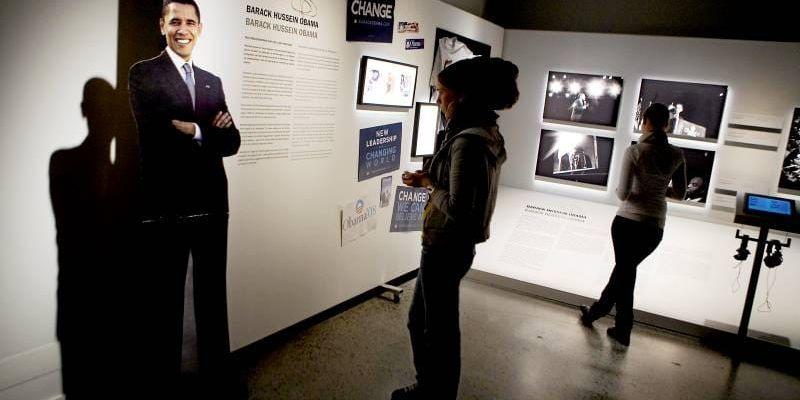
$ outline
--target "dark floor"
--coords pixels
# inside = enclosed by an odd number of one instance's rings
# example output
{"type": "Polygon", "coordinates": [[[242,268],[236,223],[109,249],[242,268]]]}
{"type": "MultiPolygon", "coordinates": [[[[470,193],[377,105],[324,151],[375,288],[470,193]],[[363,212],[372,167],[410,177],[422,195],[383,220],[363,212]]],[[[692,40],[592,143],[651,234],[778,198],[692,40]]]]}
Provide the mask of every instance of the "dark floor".
{"type": "MultiPolygon", "coordinates": [[[[800,399],[800,378],[750,364],[741,364],[735,369],[726,356],[703,347],[695,339],[640,326],[634,329],[631,347],[627,349],[609,342],[604,331],[612,319],[599,320],[594,331],[578,325],[576,309],[501,290],[471,281],[463,281],[461,300],[463,361],[460,399],[800,399]]],[[[241,367],[251,399],[388,399],[392,389],[412,383],[414,375],[405,321],[414,281],[402,285],[406,290],[400,304],[375,298],[300,333],[241,367]]]]}

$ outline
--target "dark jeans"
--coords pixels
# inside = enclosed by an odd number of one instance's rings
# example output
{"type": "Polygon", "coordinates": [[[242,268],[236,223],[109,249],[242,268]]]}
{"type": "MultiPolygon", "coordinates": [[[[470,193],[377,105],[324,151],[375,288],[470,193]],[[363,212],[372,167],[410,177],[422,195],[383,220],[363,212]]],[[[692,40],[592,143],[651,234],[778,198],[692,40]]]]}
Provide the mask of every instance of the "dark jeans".
{"type": "Polygon", "coordinates": [[[611,230],[616,264],[608,282],[598,301],[593,304],[590,310],[591,319],[597,319],[609,313],[614,305],[616,305],[615,325],[621,334],[629,334],[632,328],[633,320],[633,313],[634,291],[637,266],[657,248],[662,239],[663,230],[656,226],[616,216],[612,224],[611,230]]]}
{"type": "Polygon", "coordinates": [[[151,373],[169,389],[175,390],[180,373],[183,325],[184,290],[190,253],[193,261],[193,288],[199,369],[202,384],[207,392],[222,390],[226,382],[225,371],[229,350],[226,279],[226,267],[228,216],[223,214],[189,218],[180,221],[152,222],[143,226],[147,253],[141,272],[149,279],[142,291],[148,299],[149,322],[146,335],[150,345],[151,373]]]}
{"type": "Polygon", "coordinates": [[[414,295],[409,314],[408,326],[410,334],[418,384],[429,397],[439,399],[456,399],[460,377],[459,285],[462,279],[470,268],[475,254],[475,245],[469,244],[438,246],[423,246],[420,265],[414,295]]]}

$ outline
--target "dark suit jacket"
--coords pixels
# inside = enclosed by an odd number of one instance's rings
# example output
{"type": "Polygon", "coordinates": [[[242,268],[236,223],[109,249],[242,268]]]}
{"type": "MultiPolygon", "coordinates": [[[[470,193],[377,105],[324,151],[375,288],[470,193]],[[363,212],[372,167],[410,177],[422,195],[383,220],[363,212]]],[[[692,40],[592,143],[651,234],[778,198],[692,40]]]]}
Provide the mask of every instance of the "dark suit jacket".
{"type": "Polygon", "coordinates": [[[189,89],[165,51],[155,58],[138,62],[131,67],[129,74],[129,91],[131,105],[138,128],[142,171],[143,207],[144,218],[185,216],[209,213],[228,213],[227,181],[222,158],[236,154],[240,145],[239,130],[233,125],[225,130],[212,127],[213,120],[218,111],[228,111],[220,78],[194,65],[196,103],[193,110],[189,89]],[[190,136],[178,132],[171,123],[172,119],[196,123],[202,130],[202,143],[198,143],[190,136]]]}

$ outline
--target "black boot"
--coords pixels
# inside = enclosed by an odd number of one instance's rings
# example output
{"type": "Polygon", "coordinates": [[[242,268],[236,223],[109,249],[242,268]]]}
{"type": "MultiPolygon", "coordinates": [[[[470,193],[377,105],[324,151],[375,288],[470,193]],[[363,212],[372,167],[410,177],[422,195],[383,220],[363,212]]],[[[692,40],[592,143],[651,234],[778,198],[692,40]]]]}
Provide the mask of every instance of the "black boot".
{"type": "Polygon", "coordinates": [[[621,344],[625,346],[630,346],[630,331],[623,332],[616,327],[611,327],[607,329],[607,335],[621,344]]]}
{"type": "Polygon", "coordinates": [[[581,314],[580,316],[580,320],[581,324],[592,329],[595,318],[592,318],[589,307],[585,305],[580,305],[579,308],[581,314]]]}

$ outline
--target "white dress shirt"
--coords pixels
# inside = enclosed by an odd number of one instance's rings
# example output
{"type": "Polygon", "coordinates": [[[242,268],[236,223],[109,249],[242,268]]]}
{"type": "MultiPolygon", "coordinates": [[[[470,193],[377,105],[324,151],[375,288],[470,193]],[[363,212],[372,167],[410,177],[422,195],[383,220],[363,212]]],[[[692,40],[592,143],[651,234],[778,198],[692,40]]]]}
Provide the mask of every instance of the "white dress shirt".
{"type": "MultiPolygon", "coordinates": [[[[178,72],[181,77],[185,80],[185,72],[183,68],[183,65],[188,63],[192,69],[193,79],[194,81],[194,73],[193,62],[191,59],[187,61],[185,60],[171,49],[168,45],[166,48],[166,52],[173,63],[178,72]]],[[[201,130],[198,124],[193,123],[195,130],[195,134],[193,139],[199,142],[202,142],[202,135],[201,130]]]]}

